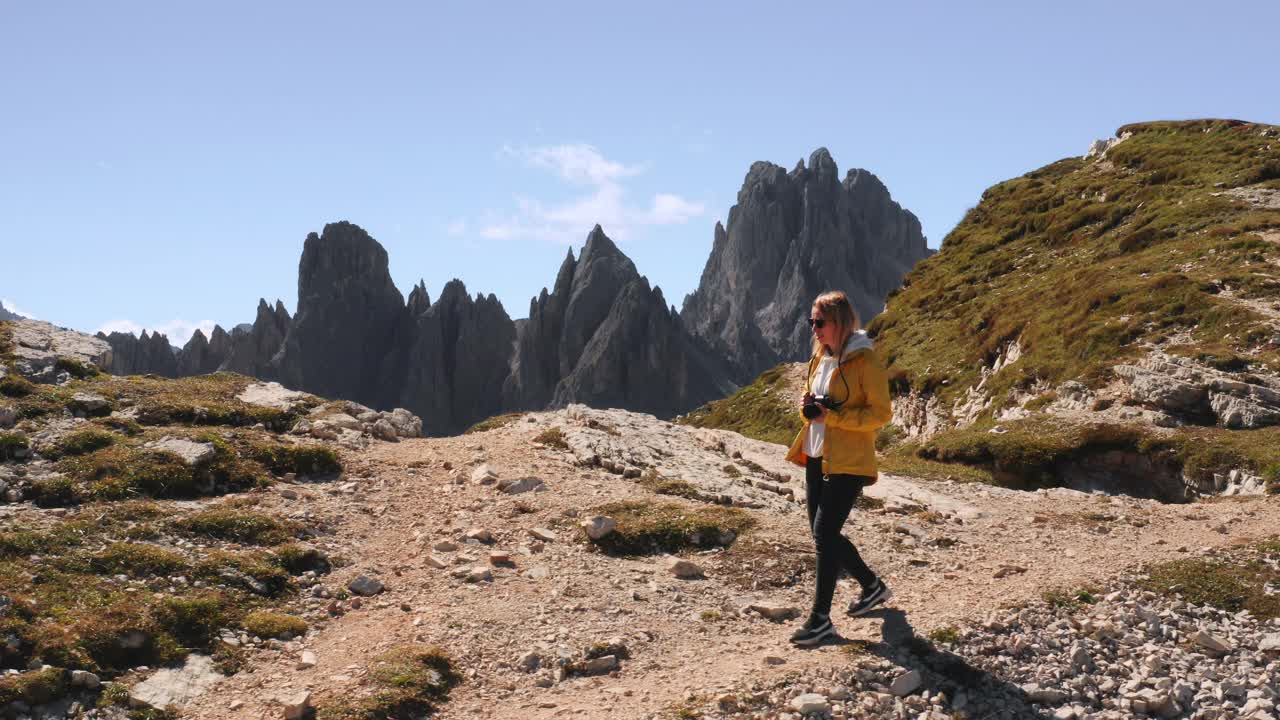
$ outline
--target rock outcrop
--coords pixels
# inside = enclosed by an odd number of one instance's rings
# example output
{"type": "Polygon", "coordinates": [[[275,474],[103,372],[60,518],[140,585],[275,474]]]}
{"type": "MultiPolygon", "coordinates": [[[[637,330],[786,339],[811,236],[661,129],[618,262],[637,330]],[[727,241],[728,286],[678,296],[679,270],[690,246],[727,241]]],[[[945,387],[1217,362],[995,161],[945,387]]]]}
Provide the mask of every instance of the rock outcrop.
{"type": "Polygon", "coordinates": [[[12,370],[37,382],[48,383],[61,383],[69,379],[69,373],[59,366],[59,360],[68,360],[84,365],[93,365],[105,370],[113,361],[113,348],[102,339],[40,321],[22,319],[11,322],[11,330],[13,367],[9,369],[0,364],[0,376],[12,370]]]}
{"type": "Polygon", "coordinates": [[[386,395],[386,384],[380,373],[391,348],[406,303],[389,275],[387,254],[384,248],[359,227],[346,221],[328,224],[320,235],[313,233],[307,236],[299,268],[297,313],[279,356],[279,380],[286,386],[328,397],[348,399],[374,406],[386,395]]]}
{"type": "Polygon", "coordinates": [[[446,285],[439,299],[432,305],[424,285],[418,284],[411,293],[384,376],[393,379],[381,403],[383,407],[402,406],[423,417],[427,434],[456,432],[484,418],[504,411],[502,391],[516,335],[514,324],[495,295],[470,297],[463,282],[455,279],[446,285]]]}
{"type": "Polygon", "coordinates": [[[8,321],[26,319],[22,316],[10,311],[4,307],[3,303],[0,303],[0,321],[8,321]]]}
{"type": "Polygon", "coordinates": [[[273,359],[281,349],[292,323],[292,319],[281,301],[277,300],[273,309],[264,299],[260,299],[255,320],[251,327],[247,329],[237,326],[229,335],[229,355],[217,368],[222,371],[234,372],[264,379],[273,379],[278,375],[273,359]]]}
{"type": "Polygon", "coordinates": [[[186,377],[216,372],[230,353],[230,336],[219,325],[215,326],[207,340],[202,330],[197,328],[188,342],[178,353],[178,377],[186,377]]]}
{"type": "Polygon", "coordinates": [[[118,375],[130,375],[151,374],[173,378],[178,377],[178,356],[165,335],[158,332],[152,334],[145,329],[139,337],[131,333],[113,332],[108,335],[100,332],[95,335],[109,344],[112,350],[111,358],[106,371],[118,375]]]}
{"type": "Polygon", "coordinates": [[[529,320],[522,325],[504,394],[508,408],[527,409],[582,403],[599,407],[617,407],[664,416],[674,415],[732,390],[724,369],[685,329],[675,309],[668,307],[660,289],[652,287],[598,225],[592,230],[577,262],[569,254],[558,273],[555,290],[531,302],[529,320]]]}
{"type": "Polygon", "coordinates": [[[883,309],[885,300],[915,263],[931,254],[916,217],[893,201],[880,179],[864,169],[850,170],[841,183],[836,165],[826,149],[820,148],[789,173],[768,161],[753,163],[725,226],[716,225],[714,244],[697,289],[685,299],[682,317],[689,330],[732,361],[735,378],[742,383],[779,362],[807,358],[809,332],[805,321],[812,299],[825,290],[840,289],[847,291],[865,325],[883,309]]]}

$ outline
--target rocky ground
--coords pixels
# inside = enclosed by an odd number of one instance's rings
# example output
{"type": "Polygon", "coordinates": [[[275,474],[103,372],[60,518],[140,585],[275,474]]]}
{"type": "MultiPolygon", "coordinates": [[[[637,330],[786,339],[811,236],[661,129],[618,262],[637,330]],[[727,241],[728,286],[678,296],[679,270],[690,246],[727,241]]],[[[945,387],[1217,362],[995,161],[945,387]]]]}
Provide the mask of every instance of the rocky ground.
{"type": "MultiPolygon", "coordinates": [[[[643,414],[579,407],[504,417],[482,433],[421,439],[419,419],[402,411],[378,413],[224,375],[173,383],[151,378],[74,377],[100,348],[71,353],[53,336],[43,354],[21,343],[12,364],[48,386],[5,379],[0,527],[0,716],[158,719],[167,705],[183,718],[381,718],[390,706],[444,718],[868,717],[873,718],[1166,717],[1275,719],[1280,572],[1280,497],[1234,496],[1177,504],[1060,489],[1032,492],[883,475],[851,517],[846,531],[896,593],[888,607],[859,619],[835,613],[839,639],[810,650],[786,642],[811,600],[813,575],[800,469],[782,461],[784,448],[725,431],[674,425],[643,414]],[[129,458],[121,478],[154,500],[116,500],[93,467],[112,477],[112,458],[129,458]],[[333,450],[341,475],[280,467],[279,462],[318,463],[333,450]],[[137,473],[142,460],[166,478],[188,478],[182,495],[137,473]],[[169,636],[198,651],[177,666],[159,667],[186,650],[153,644],[169,636]],[[225,622],[202,621],[202,608],[229,613],[225,622]]],[[[837,591],[837,609],[857,595],[846,580],[837,591]]]]}
{"type": "MultiPolygon", "coordinates": [[[[1280,505],[1266,497],[1177,505],[1064,491],[1020,492],[975,485],[920,483],[888,475],[868,493],[884,503],[857,511],[846,529],[897,595],[888,609],[862,619],[835,617],[842,640],[806,651],[785,642],[811,594],[812,560],[802,507],[788,498],[800,489],[799,471],[780,462],[781,449],[724,432],[677,427],[640,414],[577,408],[526,415],[504,428],[474,435],[380,443],[348,456],[345,481],[329,486],[275,486],[260,505],[329,522],[335,530],[322,546],[352,562],[325,579],[315,594],[337,597],[360,576],[378,581],[381,591],[366,599],[311,598],[313,630],[299,640],[254,650],[247,668],[181,709],[191,718],[278,717],[284,710],[279,698],[309,693],[313,707],[368,693],[368,658],[407,641],[440,646],[463,676],[438,718],[664,717],[776,717],[816,710],[847,717],[1010,717],[1130,717],[1140,708],[1186,717],[1241,717],[1246,704],[1253,717],[1274,717],[1276,626],[1122,590],[1145,563],[1201,556],[1280,534],[1280,505]],[[625,500],[680,503],[692,513],[712,505],[704,501],[656,495],[642,473],[649,467],[683,480],[704,496],[743,507],[756,524],[729,545],[682,553],[701,571],[681,578],[661,556],[615,557],[599,552],[578,526],[602,504],[625,500]],[[1185,642],[1201,630],[1224,643],[1239,673],[1215,669],[1213,687],[1202,677],[1205,652],[1185,642]],[[1107,599],[1068,616],[1044,604],[1045,591],[1087,588],[1107,599]],[[961,636],[945,650],[921,648],[919,638],[961,636]],[[565,448],[534,441],[554,426],[565,448]],[[941,652],[949,658],[940,673],[924,660],[941,652]],[[945,694],[947,666],[963,681],[945,694]],[[991,652],[1012,641],[1018,650],[991,652]]],[[[836,606],[853,598],[856,590],[842,583],[836,606]]]]}

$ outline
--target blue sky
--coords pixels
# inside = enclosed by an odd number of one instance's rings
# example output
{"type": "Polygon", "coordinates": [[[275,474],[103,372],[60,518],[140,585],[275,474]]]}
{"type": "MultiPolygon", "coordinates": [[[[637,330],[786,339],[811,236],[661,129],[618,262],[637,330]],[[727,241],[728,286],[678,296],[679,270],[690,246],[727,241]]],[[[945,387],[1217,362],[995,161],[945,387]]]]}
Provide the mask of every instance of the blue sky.
{"type": "Polygon", "coordinates": [[[897,201],[918,215],[933,248],[989,185],[1085,149],[1129,121],[1217,116],[1280,124],[1280,79],[1273,50],[1280,2],[1238,2],[1223,10],[1202,2],[942,2],[777,4],[744,2],[512,3],[142,2],[24,3],[0,0],[0,218],[0,300],[24,313],[77,329],[162,327],[180,345],[194,326],[251,321],[259,296],[295,307],[297,264],[305,235],[341,218],[362,225],[389,250],[393,278],[404,293],[421,277],[434,299],[450,277],[462,278],[471,292],[496,293],[514,319],[526,316],[530,297],[551,283],[568,247],[578,248],[598,221],[677,308],[697,284],[717,220],[724,220],[751,161],[769,160],[789,168],[817,147],[828,146],[840,168],[864,167],[881,177],[897,201]]]}

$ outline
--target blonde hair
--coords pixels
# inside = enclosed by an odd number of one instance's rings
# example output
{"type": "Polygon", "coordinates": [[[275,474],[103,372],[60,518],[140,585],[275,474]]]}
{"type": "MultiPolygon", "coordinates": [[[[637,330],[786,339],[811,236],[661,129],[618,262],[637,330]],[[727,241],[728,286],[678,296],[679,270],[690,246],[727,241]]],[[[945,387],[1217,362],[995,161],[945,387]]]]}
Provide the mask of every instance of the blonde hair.
{"type": "MultiPolygon", "coordinates": [[[[832,354],[838,354],[852,333],[861,328],[860,320],[847,295],[842,291],[829,291],[819,295],[813,302],[813,308],[818,310],[825,322],[833,324],[837,329],[838,346],[830,349],[832,354]]],[[[814,336],[812,344],[812,357],[820,356],[823,350],[823,344],[814,336]]]]}

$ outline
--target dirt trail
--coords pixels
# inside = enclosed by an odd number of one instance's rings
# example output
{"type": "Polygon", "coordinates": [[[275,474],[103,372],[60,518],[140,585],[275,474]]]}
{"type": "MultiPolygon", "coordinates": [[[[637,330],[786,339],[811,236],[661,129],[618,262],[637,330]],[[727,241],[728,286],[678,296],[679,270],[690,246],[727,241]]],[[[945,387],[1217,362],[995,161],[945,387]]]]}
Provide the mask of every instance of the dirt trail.
{"type": "MultiPolygon", "coordinates": [[[[348,458],[347,480],[358,483],[352,494],[327,486],[294,486],[297,500],[270,490],[263,505],[334,519],[337,532],[328,542],[352,562],[325,581],[333,589],[362,573],[384,580],[387,591],[317,628],[304,639],[319,661],[316,668],[297,670],[297,653],[258,651],[249,672],[240,672],[184,710],[184,718],[281,718],[270,698],[291,689],[310,689],[317,707],[340,696],[370,692],[363,680],[368,659],[393,645],[415,641],[439,645],[451,655],[465,677],[437,718],[648,717],[669,710],[693,694],[712,696],[736,684],[812,666],[833,666],[847,661],[838,644],[800,651],[786,643],[796,621],[774,623],[741,608],[754,598],[807,608],[812,590],[812,557],[802,508],[751,510],[759,525],[738,543],[766,541],[764,553],[707,552],[688,555],[706,570],[706,579],[676,580],[654,559],[620,559],[599,554],[578,539],[575,516],[610,500],[656,497],[629,478],[576,464],[568,453],[534,444],[541,420],[469,436],[381,443],[348,458]],[[572,677],[546,688],[534,685],[540,675],[518,669],[516,659],[530,650],[573,652],[619,637],[632,655],[613,676],[572,677]],[[463,565],[487,566],[490,550],[510,550],[514,565],[492,567],[493,581],[469,584],[425,562],[436,541],[457,539],[472,526],[490,530],[496,542],[435,555],[472,558],[463,565]],[[503,478],[532,475],[545,480],[547,491],[510,496],[468,480],[477,462],[489,463],[503,478]],[[751,579],[767,580],[805,569],[794,585],[751,589],[751,579]],[[558,536],[536,552],[528,528],[551,528],[558,536]]],[[[935,523],[936,514],[904,515],[878,510],[856,511],[846,530],[872,566],[886,578],[915,633],[981,618],[999,607],[1037,599],[1048,589],[1102,586],[1149,561],[1188,557],[1209,548],[1280,534],[1280,502],[1271,497],[1175,505],[1062,491],[1027,493],[973,485],[937,484],[895,477],[876,492],[935,494],[954,516],[935,523]]],[[[857,590],[843,580],[836,596],[836,625],[843,638],[880,639],[881,620],[848,618],[840,611],[857,590]]]]}

